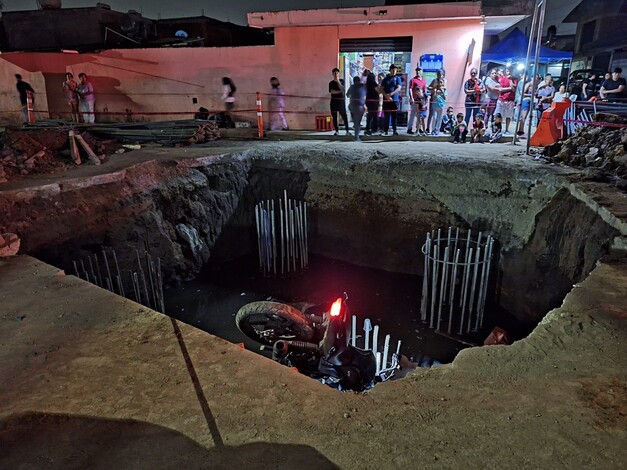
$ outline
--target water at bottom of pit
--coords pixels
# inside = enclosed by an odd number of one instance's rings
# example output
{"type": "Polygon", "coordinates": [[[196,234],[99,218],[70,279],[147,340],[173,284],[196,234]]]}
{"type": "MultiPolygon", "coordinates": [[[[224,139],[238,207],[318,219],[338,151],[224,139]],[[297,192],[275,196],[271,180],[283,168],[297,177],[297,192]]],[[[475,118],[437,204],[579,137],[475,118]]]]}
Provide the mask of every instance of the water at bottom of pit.
{"type": "MultiPolygon", "coordinates": [[[[256,257],[250,256],[224,264],[217,270],[206,270],[193,280],[165,290],[166,312],[172,317],[234,343],[243,343],[247,349],[269,356],[271,351],[260,351],[260,345],[247,337],[237,329],[235,318],[238,309],[247,303],[272,298],[277,301],[323,303],[332,301],[345,291],[349,297],[348,304],[351,315],[356,315],[358,332],[357,347],[364,347],[363,329],[364,319],[369,318],[373,325],[380,325],[379,344],[381,350],[385,335],[391,334],[390,349],[395,350],[398,339],[402,341],[401,353],[418,361],[427,357],[444,363],[451,362],[457,353],[468,345],[437,333],[420,320],[420,297],[422,286],[422,277],[366,268],[319,256],[310,256],[308,269],[302,273],[279,277],[264,277],[258,270],[256,257]]],[[[493,326],[488,319],[485,330],[464,341],[481,344],[493,326]]]]}

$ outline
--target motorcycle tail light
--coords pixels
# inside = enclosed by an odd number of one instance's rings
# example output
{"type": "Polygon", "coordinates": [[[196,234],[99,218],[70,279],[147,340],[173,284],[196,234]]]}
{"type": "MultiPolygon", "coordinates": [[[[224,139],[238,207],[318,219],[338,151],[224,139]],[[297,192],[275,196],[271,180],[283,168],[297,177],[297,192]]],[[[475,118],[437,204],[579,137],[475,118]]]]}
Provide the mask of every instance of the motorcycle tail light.
{"type": "Polygon", "coordinates": [[[342,299],[338,298],[332,305],[329,313],[331,317],[336,317],[340,315],[341,314],[342,304],[342,299]]]}

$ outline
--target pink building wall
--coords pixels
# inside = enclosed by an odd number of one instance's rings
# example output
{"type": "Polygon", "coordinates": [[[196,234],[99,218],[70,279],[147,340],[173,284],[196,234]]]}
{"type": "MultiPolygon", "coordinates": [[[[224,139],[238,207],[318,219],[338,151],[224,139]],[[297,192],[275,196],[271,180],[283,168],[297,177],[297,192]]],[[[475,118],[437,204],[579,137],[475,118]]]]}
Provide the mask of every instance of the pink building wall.
{"type": "Polygon", "coordinates": [[[478,67],[483,37],[483,26],[478,18],[465,19],[322,26],[299,26],[279,27],[275,28],[275,46],[264,46],[229,48],[174,48],[111,50],[96,54],[30,53],[9,53],[0,55],[0,120],[17,124],[19,104],[13,74],[20,73],[36,90],[36,109],[53,117],[68,117],[61,86],[65,71],[73,72],[76,78],[81,71],[90,76],[96,91],[96,111],[114,114],[98,116],[97,121],[128,120],[127,111],[133,113],[133,120],[189,119],[200,105],[213,110],[221,110],[221,77],[230,76],[237,86],[236,117],[256,124],[255,105],[255,91],[268,92],[270,76],[279,76],[284,92],[288,95],[285,99],[288,123],[292,128],[312,129],[315,124],[314,115],[328,115],[328,84],[331,69],[338,65],[339,40],[343,38],[361,38],[399,36],[413,36],[412,64],[416,64],[422,53],[440,53],[445,56],[449,93],[448,101],[461,110],[463,106],[462,85],[468,47],[473,38],[476,42],[473,65],[478,67]]]}

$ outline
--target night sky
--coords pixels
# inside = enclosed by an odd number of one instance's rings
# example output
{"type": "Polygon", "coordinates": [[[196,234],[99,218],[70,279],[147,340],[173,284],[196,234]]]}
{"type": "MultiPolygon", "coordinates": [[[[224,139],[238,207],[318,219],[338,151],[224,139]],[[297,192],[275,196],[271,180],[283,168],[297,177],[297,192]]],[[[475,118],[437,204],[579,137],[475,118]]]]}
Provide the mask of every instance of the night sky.
{"type": "MultiPolygon", "coordinates": [[[[329,8],[384,5],[385,0],[242,0],[112,0],[101,0],[101,2],[110,5],[113,10],[125,12],[131,8],[141,12],[147,17],[157,19],[159,15],[163,18],[198,16],[204,11],[205,16],[241,24],[246,24],[246,13],[250,11],[272,11],[296,9],[329,8]]],[[[37,0],[2,0],[4,11],[26,10],[37,9],[37,0]]],[[[64,8],[86,7],[95,6],[98,0],[62,0],[64,8]]]]}

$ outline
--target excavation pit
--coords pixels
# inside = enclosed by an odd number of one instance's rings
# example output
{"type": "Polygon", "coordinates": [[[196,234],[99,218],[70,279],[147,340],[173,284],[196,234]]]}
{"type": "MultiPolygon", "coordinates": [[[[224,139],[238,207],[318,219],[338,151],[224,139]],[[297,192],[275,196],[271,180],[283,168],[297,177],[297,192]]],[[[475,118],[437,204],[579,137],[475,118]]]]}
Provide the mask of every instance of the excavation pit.
{"type": "MultiPolygon", "coordinates": [[[[383,468],[391,463],[389,449],[394,447],[393,466],[408,468],[420,460],[437,466],[483,468],[486,455],[498,456],[501,465],[547,467],[557,460],[569,467],[612,468],[624,461],[624,426],[620,393],[624,388],[624,318],[627,276],[623,258],[598,262],[627,232],[605,193],[602,205],[591,184],[578,183],[567,170],[541,165],[513,155],[504,160],[484,149],[481,156],[452,153],[436,157],[438,150],[426,145],[418,152],[386,143],[385,151],[343,144],[259,145],[249,149],[192,149],[176,157],[171,149],[154,150],[120,172],[67,178],[36,187],[8,187],[2,192],[2,224],[6,231],[20,234],[23,251],[72,272],[70,261],[108,246],[117,250],[121,265],[128,265],[136,247],[162,259],[166,283],[197,277],[201,270],[253,255],[250,219],[238,213],[260,197],[272,197],[296,179],[306,201],[316,207],[317,241],[311,254],[367,267],[375,264],[387,271],[419,276],[421,239],[430,227],[462,226],[491,231],[500,244],[495,269],[494,303],[535,329],[530,335],[508,347],[467,348],[457,355],[451,365],[417,371],[408,377],[374,389],[366,396],[339,393],[188,325],[180,325],[184,354],[169,319],[26,257],[0,261],[3,306],[1,378],[12,386],[2,388],[3,418],[18,415],[29,430],[46,423],[40,419],[28,421],[28,412],[55,414],[55,422],[72,424],[71,416],[104,418],[110,426],[134,420],[153,424],[182,433],[213,452],[194,463],[220,462],[238,453],[276,467],[254,443],[308,447],[342,468],[383,468]],[[196,229],[204,245],[196,246],[175,227],[181,224],[196,229]],[[366,219],[360,211],[362,207],[386,207],[366,219]],[[416,434],[433,436],[417,447],[416,434]],[[364,436],[353,446],[348,435],[364,436]],[[341,239],[351,239],[351,246],[339,245],[341,239]],[[259,177],[274,172],[279,179],[259,177]],[[378,252],[363,250],[370,243],[378,252]]],[[[106,437],[119,445],[113,456],[131,445],[113,432],[106,437]]],[[[74,175],[106,170],[85,167],[74,175]]],[[[14,419],[0,437],[16,430],[14,419]]],[[[84,465],[95,467],[99,460],[90,459],[84,465]]]]}

